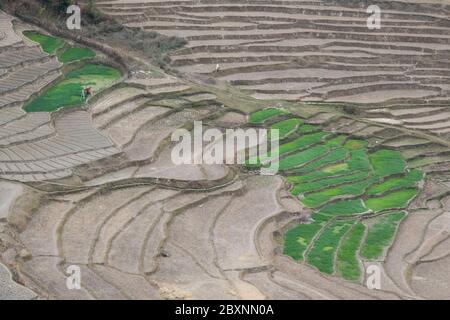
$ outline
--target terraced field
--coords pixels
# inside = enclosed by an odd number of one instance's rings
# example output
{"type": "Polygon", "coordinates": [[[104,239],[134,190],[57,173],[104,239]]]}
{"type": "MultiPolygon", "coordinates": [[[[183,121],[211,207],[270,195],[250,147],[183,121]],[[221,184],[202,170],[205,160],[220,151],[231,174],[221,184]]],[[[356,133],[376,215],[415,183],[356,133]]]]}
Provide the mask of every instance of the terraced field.
{"type": "MultiPolygon", "coordinates": [[[[4,30],[6,37],[0,41],[0,66],[3,70],[3,74],[0,79],[1,86],[0,113],[0,178],[22,181],[38,181],[62,178],[71,175],[71,169],[77,166],[118,153],[118,149],[106,138],[102,136],[91,126],[89,114],[85,111],[77,110],[71,113],[52,115],[45,113],[25,113],[22,108],[29,99],[50,85],[61,76],[60,69],[61,65],[56,56],[45,53],[36,44],[29,42],[27,38],[22,36],[20,31],[14,32],[11,17],[1,13],[2,22],[5,26],[4,30]]],[[[62,40],[36,33],[39,37],[34,39],[39,41],[50,51],[56,52],[56,48],[64,45],[62,40]],[[52,51],[47,47],[53,47],[52,51]]],[[[32,99],[31,107],[43,97],[32,99]]],[[[17,30],[24,30],[22,26],[18,24],[17,30]]],[[[47,100],[44,107],[50,107],[47,100]]],[[[60,106],[61,100],[55,101],[60,106]]]]}
{"type": "Polygon", "coordinates": [[[414,98],[437,98],[448,89],[448,79],[442,76],[449,70],[447,64],[449,45],[448,32],[450,6],[417,1],[413,3],[393,1],[376,1],[382,10],[383,29],[372,31],[368,29],[366,8],[357,2],[327,1],[226,1],[207,0],[191,1],[116,0],[112,1],[100,1],[98,5],[105,12],[117,18],[128,26],[153,30],[169,35],[185,37],[189,42],[188,46],[172,55],[173,65],[185,72],[211,75],[253,92],[259,98],[273,98],[374,103],[377,99],[414,98]],[[216,64],[220,64],[220,71],[215,72],[216,64]]]}
{"type": "MultiPolygon", "coordinates": [[[[432,118],[446,113],[448,92],[446,88],[448,9],[446,5],[403,2],[402,13],[397,1],[378,3],[385,8],[383,30],[369,32],[365,27],[365,8],[329,1],[184,1],[119,0],[98,2],[99,8],[128,25],[186,37],[188,46],[172,54],[172,66],[187,74],[169,74],[148,64],[139,57],[137,65],[145,69],[127,75],[77,108],[52,108],[26,113],[23,107],[36,103],[49,107],[48,92],[63,82],[62,69],[80,64],[91,66],[89,59],[95,59],[89,49],[50,36],[40,41],[45,51],[22,34],[31,27],[0,12],[0,257],[0,284],[9,284],[0,288],[0,297],[59,299],[407,299],[448,298],[450,183],[450,146],[445,131],[446,117],[432,118]],[[280,130],[280,173],[275,176],[258,175],[259,167],[231,165],[173,165],[171,134],[178,128],[192,130],[194,121],[202,121],[206,128],[219,128],[224,134],[228,128],[270,128],[280,130]],[[66,289],[67,266],[78,265],[82,273],[82,290],[66,289]],[[377,266],[381,272],[381,291],[366,288],[368,266],[377,266]],[[440,128],[419,127],[443,123],[440,128]]],[[[204,143],[207,148],[219,142],[204,143]]]]}
{"type": "MultiPolygon", "coordinates": [[[[291,184],[290,192],[300,200],[303,205],[314,210],[311,223],[299,225],[288,231],[285,236],[284,253],[297,260],[304,261],[325,273],[340,275],[349,280],[360,280],[362,276],[360,259],[372,261],[382,258],[392,242],[398,225],[406,214],[405,209],[418,192],[417,186],[424,179],[421,171],[407,169],[407,165],[400,152],[394,150],[381,148],[372,151],[364,140],[356,139],[348,135],[323,132],[321,126],[316,126],[313,132],[304,133],[305,129],[298,127],[283,136],[283,143],[280,147],[279,167],[282,173],[291,184]]],[[[273,108],[254,112],[250,117],[253,123],[260,123],[263,118],[263,123],[271,128],[286,127],[286,123],[293,122],[304,124],[304,120],[292,116],[284,112],[276,112],[273,108]]]]}
{"type": "MultiPolygon", "coordinates": [[[[26,112],[53,112],[63,108],[72,108],[82,106],[89,97],[82,94],[85,88],[91,88],[93,93],[97,93],[114,85],[121,77],[121,72],[113,67],[97,63],[87,63],[73,70],[64,75],[63,79],[40,94],[37,98],[32,100],[23,107],[26,112]]],[[[80,47],[70,47],[63,39],[47,35],[34,31],[25,31],[23,34],[32,41],[39,43],[44,51],[50,54],[56,54],[64,65],[93,58],[97,55],[92,49],[80,47]]]]}
{"type": "Polygon", "coordinates": [[[81,92],[83,92],[84,88],[89,87],[96,92],[112,86],[121,76],[120,71],[108,66],[97,64],[87,64],[81,68],[73,71],[64,76],[64,80],[53,86],[44,92],[37,98],[33,100],[23,108],[27,112],[51,112],[56,111],[61,108],[71,108],[83,105],[86,101],[86,97],[82,96],[81,92]]]}
{"type": "Polygon", "coordinates": [[[106,13],[118,19],[127,26],[157,31],[167,35],[178,35],[188,40],[187,46],[173,53],[171,57],[173,67],[188,74],[198,74],[227,82],[238,87],[259,99],[279,99],[309,102],[325,102],[338,105],[342,102],[355,104],[355,108],[368,112],[366,116],[382,123],[388,122],[400,126],[447,136],[450,132],[450,121],[445,107],[448,103],[449,81],[448,77],[449,41],[448,35],[450,4],[442,1],[379,1],[371,2],[382,9],[382,29],[370,31],[367,27],[367,3],[355,1],[351,2],[321,0],[309,1],[225,1],[207,0],[195,1],[117,0],[109,1],[101,0],[97,5],[106,13]]]}

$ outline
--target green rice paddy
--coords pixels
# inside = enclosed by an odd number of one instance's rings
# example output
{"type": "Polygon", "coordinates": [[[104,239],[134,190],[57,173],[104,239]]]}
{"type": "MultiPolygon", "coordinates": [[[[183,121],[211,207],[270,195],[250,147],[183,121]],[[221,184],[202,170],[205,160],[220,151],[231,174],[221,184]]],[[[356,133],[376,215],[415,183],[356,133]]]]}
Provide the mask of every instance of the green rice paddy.
{"type": "MultiPolygon", "coordinates": [[[[294,172],[299,174],[303,173],[314,172],[315,169],[319,168],[336,163],[344,161],[348,156],[349,155],[348,151],[343,148],[338,148],[333,150],[325,156],[318,160],[314,162],[295,170],[294,172]]],[[[305,176],[299,176],[301,177],[299,178],[303,177],[305,176]]]]}
{"type": "Polygon", "coordinates": [[[302,133],[309,133],[313,132],[318,131],[321,129],[320,126],[311,124],[305,124],[301,126],[300,125],[299,132],[302,133]]]}
{"type": "Polygon", "coordinates": [[[369,184],[369,180],[365,179],[362,181],[357,181],[349,182],[343,185],[326,189],[322,191],[315,192],[311,192],[304,195],[301,198],[302,203],[307,206],[311,208],[318,208],[335,198],[341,196],[346,196],[353,195],[355,196],[362,195],[369,184]]]}
{"type": "Polygon", "coordinates": [[[334,270],[334,258],[335,254],[338,249],[338,245],[340,240],[352,226],[354,222],[352,221],[336,221],[329,225],[322,233],[314,243],[313,247],[308,254],[307,261],[310,264],[318,268],[322,272],[329,274],[333,274],[334,270]]]}
{"type": "Polygon", "coordinates": [[[312,241],[315,235],[325,226],[327,221],[326,219],[320,220],[320,215],[316,215],[316,219],[314,223],[308,224],[301,224],[288,231],[285,235],[285,239],[284,254],[290,256],[296,260],[303,260],[305,251],[312,241]]]}
{"type": "Polygon", "coordinates": [[[342,243],[339,250],[337,257],[337,268],[340,274],[344,278],[350,280],[359,280],[361,276],[361,272],[358,257],[358,251],[362,241],[364,234],[365,230],[365,226],[361,223],[357,223],[345,238],[342,243]]]}
{"type": "Polygon", "coordinates": [[[97,55],[94,51],[88,48],[78,47],[70,47],[63,39],[56,37],[43,34],[36,31],[24,31],[23,34],[28,38],[33,41],[37,43],[42,47],[43,51],[49,54],[56,54],[58,51],[58,58],[63,64],[67,64],[72,62],[79,61],[85,59],[93,58],[97,55]]]}
{"type": "Polygon", "coordinates": [[[323,216],[333,217],[337,217],[356,216],[367,212],[368,210],[364,205],[362,199],[353,199],[351,200],[341,200],[327,205],[320,209],[319,213],[323,216]]]}
{"type": "Polygon", "coordinates": [[[63,39],[56,37],[46,35],[33,31],[24,31],[23,33],[26,37],[35,42],[41,45],[43,51],[49,54],[54,54],[57,50],[61,48],[65,45],[65,41],[63,39]]]}
{"type": "Polygon", "coordinates": [[[365,241],[361,248],[361,252],[360,253],[361,257],[368,259],[373,260],[380,258],[383,254],[386,249],[392,241],[395,235],[397,228],[399,224],[404,218],[407,214],[404,212],[397,212],[395,213],[389,213],[383,216],[377,218],[377,222],[370,227],[365,241]]]}
{"type": "Polygon", "coordinates": [[[376,152],[369,155],[370,162],[375,174],[379,177],[383,177],[388,176],[395,174],[402,173],[405,171],[406,163],[403,158],[400,152],[391,150],[380,150],[376,152]]]}
{"type": "Polygon", "coordinates": [[[404,208],[410,200],[416,196],[419,191],[415,188],[409,188],[411,189],[406,189],[398,191],[393,192],[381,197],[375,198],[370,198],[365,201],[367,207],[376,212],[379,212],[384,210],[393,209],[404,208]]]}
{"type": "MultiPolygon", "coordinates": [[[[315,181],[308,183],[304,183],[296,184],[294,188],[292,188],[291,193],[295,195],[302,193],[318,190],[325,188],[330,185],[335,185],[353,181],[358,180],[364,179],[368,177],[368,175],[365,171],[360,173],[356,173],[348,175],[326,178],[321,180],[315,181]]],[[[295,177],[288,177],[287,180],[291,182],[296,182],[295,177]]]]}
{"type": "Polygon", "coordinates": [[[400,152],[382,148],[372,152],[366,141],[323,131],[320,126],[309,124],[284,110],[277,111],[272,108],[256,112],[250,116],[251,122],[261,124],[269,128],[277,128],[282,132],[283,142],[279,148],[280,157],[279,164],[280,172],[292,186],[290,191],[305,206],[313,209],[312,219],[311,223],[297,225],[286,232],[284,238],[284,254],[298,261],[304,261],[324,273],[337,275],[349,280],[358,281],[362,278],[361,258],[372,260],[379,259],[391,244],[399,224],[406,214],[402,211],[417,194],[419,182],[423,179],[423,174],[418,170],[409,170],[407,163],[400,152]],[[285,120],[276,122],[281,114],[285,120]],[[366,221],[376,220],[367,227],[366,221]]]}
{"type": "Polygon", "coordinates": [[[328,149],[322,145],[318,145],[320,146],[315,146],[306,150],[287,156],[279,161],[279,169],[284,170],[293,168],[298,167],[304,164],[317,158],[317,157],[326,153],[328,149]]]}
{"type": "Polygon", "coordinates": [[[80,60],[92,58],[96,56],[95,52],[88,48],[69,48],[60,54],[59,59],[61,62],[66,64],[69,63],[76,61],[80,61],[80,60]]]}
{"type": "MultiPolygon", "coordinates": [[[[79,106],[84,104],[86,99],[83,94],[84,88],[91,87],[94,93],[102,90],[114,84],[121,76],[120,71],[109,66],[91,63],[88,63],[83,66],[66,74],[63,78],[46,90],[39,96],[23,107],[26,112],[52,112],[62,108],[67,108],[79,106]]],[[[97,54],[89,48],[75,47],[71,47],[61,38],[45,35],[35,31],[25,31],[23,34],[31,40],[40,44],[44,52],[57,55],[59,59],[63,64],[67,64],[78,61],[94,58],[97,54]]]]}
{"type": "Polygon", "coordinates": [[[423,174],[418,170],[411,170],[406,176],[390,178],[381,183],[372,186],[368,191],[368,195],[380,195],[392,190],[414,187],[417,183],[423,179],[423,174]]]}
{"type": "Polygon", "coordinates": [[[293,119],[290,119],[279,122],[276,123],[271,126],[271,129],[279,130],[279,139],[283,139],[292,133],[296,131],[302,122],[301,120],[295,118],[291,118],[293,119]]]}
{"type": "Polygon", "coordinates": [[[304,148],[320,142],[327,134],[323,132],[319,132],[317,133],[309,134],[300,136],[300,137],[288,143],[281,145],[279,149],[279,153],[282,154],[289,153],[287,152],[297,151],[304,148]]]}
{"type": "Polygon", "coordinates": [[[121,77],[120,71],[108,66],[93,64],[88,64],[83,67],[67,74],[64,79],[48,89],[41,95],[32,101],[24,107],[26,112],[52,112],[62,108],[66,108],[79,106],[85,103],[85,100],[82,96],[82,91],[84,87],[91,87],[96,92],[111,86],[121,77]]]}
{"type": "Polygon", "coordinates": [[[257,123],[262,123],[267,120],[271,118],[285,114],[289,113],[288,112],[287,110],[278,108],[265,108],[267,109],[260,110],[255,112],[250,115],[250,123],[259,124],[257,123]]]}

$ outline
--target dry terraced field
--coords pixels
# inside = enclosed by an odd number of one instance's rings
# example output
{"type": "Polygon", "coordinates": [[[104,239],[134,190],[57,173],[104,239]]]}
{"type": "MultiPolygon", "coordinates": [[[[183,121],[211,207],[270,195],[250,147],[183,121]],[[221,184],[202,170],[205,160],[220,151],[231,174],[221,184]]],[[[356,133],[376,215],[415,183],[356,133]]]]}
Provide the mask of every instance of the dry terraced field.
{"type": "Polygon", "coordinates": [[[0,287],[0,298],[99,299],[393,299],[448,298],[450,183],[450,145],[445,130],[446,101],[445,62],[448,58],[446,6],[405,3],[405,14],[395,2],[386,2],[386,30],[369,36],[363,28],[364,10],[327,1],[240,2],[127,0],[98,3],[101,9],[126,24],[186,37],[190,43],[171,56],[173,66],[188,74],[201,73],[235,85],[204,85],[158,71],[143,75],[133,75],[92,98],[84,107],[50,113],[24,113],[22,106],[61,75],[61,61],[24,37],[20,21],[0,12],[0,25],[0,88],[0,283],[14,284],[0,287]],[[260,176],[256,167],[213,165],[173,165],[171,159],[170,133],[179,128],[191,129],[195,120],[216,128],[256,127],[279,128],[282,134],[279,176],[260,176]],[[82,290],[66,290],[66,267],[75,264],[82,268],[82,290]],[[371,265],[379,266],[382,272],[381,290],[367,290],[365,268],[371,265]],[[346,101],[362,110],[355,114],[344,114],[335,101],[346,101]],[[212,72],[218,62],[220,71],[212,72]]]}
{"type": "Polygon", "coordinates": [[[450,117],[446,109],[450,87],[449,77],[450,37],[448,31],[450,24],[450,2],[441,1],[371,1],[382,9],[382,26],[380,30],[369,30],[366,25],[368,15],[366,11],[367,4],[361,1],[301,0],[285,1],[261,0],[249,1],[185,0],[169,1],[147,0],[121,0],[109,1],[101,0],[97,5],[106,13],[116,18],[127,26],[157,31],[164,34],[180,36],[188,40],[188,45],[171,55],[173,67],[185,73],[201,75],[230,83],[259,99],[279,99],[308,102],[353,103],[365,116],[381,123],[389,123],[426,132],[431,132],[449,137],[450,131],[450,117]]]}

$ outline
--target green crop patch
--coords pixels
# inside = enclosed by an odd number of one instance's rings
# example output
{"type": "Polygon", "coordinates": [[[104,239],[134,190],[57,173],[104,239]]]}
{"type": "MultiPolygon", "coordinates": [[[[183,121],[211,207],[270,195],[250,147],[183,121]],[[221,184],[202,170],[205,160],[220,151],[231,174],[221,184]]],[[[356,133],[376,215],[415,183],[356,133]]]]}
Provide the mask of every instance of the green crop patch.
{"type": "Polygon", "coordinates": [[[290,256],[294,259],[299,261],[304,260],[304,253],[305,251],[311,243],[312,240],[325,225],[326,225],[327,221],[324,217],[318,214],[314,216],[315,221],[309,224],[301,224],[289,230],[285,235],[285,239],[284,254],[290,256]]]}
{"type": "Polygon", "coordinates": [[[404,172],[406,165],[406,163],[402,156],[400,152],[395,151],[391,150],[379,150],[369,155],[369,159],[374,171],[376,176],[381,177],[385,177],[387,176],[404,172]]]}
{"type": "Polygon", "coordinates": [[[357,223],[352,229],[343,242],[338,252],[337,259],[337,268],[342,277],[349,280],[359,280],[361,277],[361,270],[357,254],[361,244],[362,239],[364,235],[365,230],[365,226],[361,223],[357,223]]]}
{"type": "Polygon", "coordinates": [[[406,176],[390,178],[381,183],[373,185],[368,191],[368,195],[380,195],[392,190],[415,187],[419,181],[423,180],[423,174],[418,170],[411,170],[406,176]]]}
{"type": "Polygon", "coordinates": [[[368,211],[360,198],[355,200],[341,200],[325,206],[319,211],[322,215],[327,216],[344,216],[360,214],[364,213],[368,211]]]}
{"type": "Polygon", "coordinates": [[[250,116],[250,123],[259,124],[257,123],[262,123],[273,117],[286,114],[290,113],[287,110],[279,108],[268,108],[252,113],[250,116]]]}
{"type": "MultiPolygon", "coordinates": [[[[291,191],[292,194],[297,195],[301,193],[310,192],[328,187],[335,185],[340,184],[347,182],[354,182],[368,177],[368,174],[364,172],[358,173],[347,175],[329,178],[324,179],[306,183],[302,183],[294,186],[294,187],[291,191]]],[[[295,181],[295,177],[288,177],[287,180],[291,182],[295,181]]]]}
{"type": "Polygon", "coordinates": [[[367,142],[360,140],[348,140],[345,145],[345,148],[353,150],[356,149],[362,149],[367,147],[367,142]]]}
{"type": "Polygon", "coordinates": [[[73,71],[66,75],[63,80],[48,89],[40,96],[34,99],[28,104],[24,108],[26,112],[52,112],[61,108],[65,108],[79,106],[85,103],[82,93],[84,87],[91,87],[95,92],[106,88],[110,86],[121,77],[121,73],[118,70],[108,66],[93,64],[88,64],[81,68],[73,71]]]}
{"type": "Polygon", "coordinates": [[[387,214],[378,218],[377,222],[370,227],[365,241],[361,249],[360,253],[361,257],[372,260],[379,259],[383,255],[385,251],[391,243],[394,237],[399,224],[403,220],[406,215],[405,211],[387,214]]]}
{"type": "Polygon", "coordinates": [[[327,134],[323,132],[317,132],[319,133],[315,133],[302,136],[288,143],[283,144],[279,148],[279,155],[294,151],[303,149],[306,147],[319,143],[327,134]]]}
{"type": "Polygon", "coordinates": [[[315,132],[321,130],[321,127],[319,125],[305,124],[301,126],[300,126],[298,130],[300,134],[301,133],[310,133],[315,132]]]}
{"type": "Polygon", "coordinates": [[[314,162],[292,171],[296,174],[307,173],[313,171],[319,168],[323,167],[332,163],[341,162],[342,162],[346,159],[348,155],[348,151],[346,149],[342,148],[339,148],[332,150],[329,154],[314,162]]]}
{"type": "Polygon", "coordinates": [[[315,159],[325,154],[329,150],[324,145],[318,145],[320,146],[315,146],[309,149],[293,154],[281,159],[279,163],[279,169],[284,170],[292,168],[297,167],[315,159]]]}
{"type": "Polygon", "coordinates": [[[325,143],[326,146],[332,148],[340,146],[343,144],[347,137],[343,135],[339,136],[338,136],[329,140],[325,143]]]}
{"type": "Polygon", "coordinates": [[[307,256],[307,262],[312,265],[318,268],[322,272],[329,274],[334,274],[334,257],[335,253],[338,248],[339,243],[341,239],[351,227],[355,221],[336,221],[327,227],[316,241],[307,256]]]}
{"type": "MultiPolygon", "coordinates": [[[[323,170],[319,170],[311,172],[310,172],[303,175],[299,175],[289,176],[290,181],[294,183],[307,182],[323,179],[336,177],[343,176],[350,174],[351,174],[351,172],[346,170],[342,170],[342,171],[337,173],[327,172],[323,170]]],[[[324,158],[322,158],[318,160],[300,168],[292,170],[289,171],[290,174],[297,174],[302,172],[300,170],[315,164],[323,159],[324,158]]],[[[340,166],[341,164],[336,164],[338,165],[335,166],[340,166]]],[[[342,164],[342,165],[346,165],[348,164],[342,164]]]]}
{"type": "Polygon", "coordinates": [[[283,139],[287,137],[291,134],[294,133],[302,122],[301,120],[295,118],[291,118],[293,119],[290,119],[279,122],[276,123],[271,126],[271,129],[279,130],[279,139],[283,139]]]}
{"type": "MultiPolygon", "coordinates": [[[[28,38],[33,41],[37,43],[42,47],[43,51],[49,54],[55,54],[58,49],[62,49],[65,45],[67,47],[66,43],[63,39],[56,37],[46,35],[33,31],[25,31],[23,34],[28,38]]],[[[58,54],[58,57],[61,62],[65,64],[81,60],[95,57],[96,55],[94,51],[88,48],[69,47],[62,52],[58,54]]]]}
{"type": "Polygon", "coordinates": [[[60,61],[63,63],[70,63],[76,61],[78,61],[95,57],[96,55],[94,51],[88,48],[67,48],[59,57],[60,61]]]}
{"type": "MultiPolygon", "coordinates": [[[[349,150],[345,148],[338,148],[338,149],[333,150],[337,152],[333,154],[333,151],[327,156],[311,164],[312,166],[318,165],[322,166],[324,164],[336,162],[340,162],[340,163],[335,163],[324,167],[319,171],[314,172],[306,178],[311,179],[323,178],[337,175],[350,174],[357,172],[370,172],[371,168],[364,150],[349,150]],[[341,162],[339,160],[346,160],[347,156],[348,157],[347,161],[341,162]]],[[[298,170],[306,169],[304,168],[298,170]]]]}
{"type": "Polygon", "coordinates": [[[326,167],[321,170],[321,172],[323,175],[324,176],[328,176],[333,175],[339,173],[347,172],[349,168],[349,167],[348,163],[341,163],[337,164],[334,164],[326,167]]]}
{"type": "MultiPolygon", "coordinates": [[[[114,84],[121,76],[120,70],[107,66],[98,64],[87,64],[82,67],[71,72],[65,75],[62,80],[54,84],[24,106],[25,112],[52,112],[62,108],[66,108],[80,106],[84,104],[86,99],[85,89],[90,88],[91,94],[102,90],[114,84]]],[[[58,57],[61,62],[65,64],[95,57],[95,52],[87,48],[69,47],[63,39],[56,37],[45,35],[35,31],[25,31],[23,34],[31,40],[37,43],[42,47],[43,51],[49,54],[54,54],[58,51],[58,57]],[[58,50],[64,47],[66,47],[64,51],[58,50]]]]}
{"type": "MultiPolygon", "coordinates": [[[[284,234],[284,254],[298,261],[304,261],[324,273],[337,275],[352,281],[363,281],[360,258],[371,259],[379,259],[391,244],[395,236],[399,223],[407,213],[401,212],[392,213],[391,210],[404,210],[410,201],[417,195],[419,182],[423,179],[423,174],[418,170],[408,170],[408,165],[400,152],[382,147],[375,150],[365,140],[356,139],[349,135],[332,133],[322,130],[320,125],[301,124],[303,120],[292,118],[274,123],[271,127],[279,129],[283,136],[295,133],[295,138],[279,146],[279,171],[291,185],[290,191],[303,205],[312,209],[311,223],[294,226],[284,234]],[[372,220],[376,222],[368,224],[372,220]]],[[[257,114],[258,120],[268,118],[268,114],[279,115],[280,113],[270,110],[264,116],[257,114]]]]}
{"type": "Polygon", "coordinates": [[[392,192],[384,196],[376,198],[370,198],[365,201],[367,207],[372,210],[376,212],[384,211],[385,210],[392,209],[405,208],[409,201],[413,199],[417,195],[418,191],[415,187],[410,189],[406,189],[398,191],[392,192]]]}
{"type": "Polygon", "coordinates": [[[49,54],[53,54],[55,53],[57,49],[61,48],[65,45],[65,41],[63,39],[55,37],[42,34],[35,31],[24,31],[23,33],[26,37],[35,42],[41,45],[43,51],[49,54]]]}
{"type": "Polygon", "coordinates": [[[331,188],[318,192],[308,193],[304,195],[301,199],[302,203],[307,206],[311,208],[318,208],[328,202],[332,199],[339,196],[352,196],[362,195],[370,184],[370,179],[365,179],[362,181],[357,181],[340,186],[331,188]]]}
{"type": "Polygon", "coordinates": [[[368,160],[367,154],[365,149],[357,149],[355,150],[351,150],[350,153],[350,158],[348,162],[348,170],[353,171],[357,170],[360,171],[371,171],[372,169],[370,164],[368,160]]]}

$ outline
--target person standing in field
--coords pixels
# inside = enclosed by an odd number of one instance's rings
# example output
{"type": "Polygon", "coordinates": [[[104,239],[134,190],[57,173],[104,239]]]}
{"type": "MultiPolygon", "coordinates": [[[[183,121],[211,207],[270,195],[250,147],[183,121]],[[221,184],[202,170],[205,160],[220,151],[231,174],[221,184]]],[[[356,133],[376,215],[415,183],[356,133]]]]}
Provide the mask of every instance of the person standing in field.
{"type": "Polygon", "coordinates": [[[85,100],[86,100],[91,96],[93,92],[91,87],[88,87],[84,89],[84,94],[85,100]]]}

